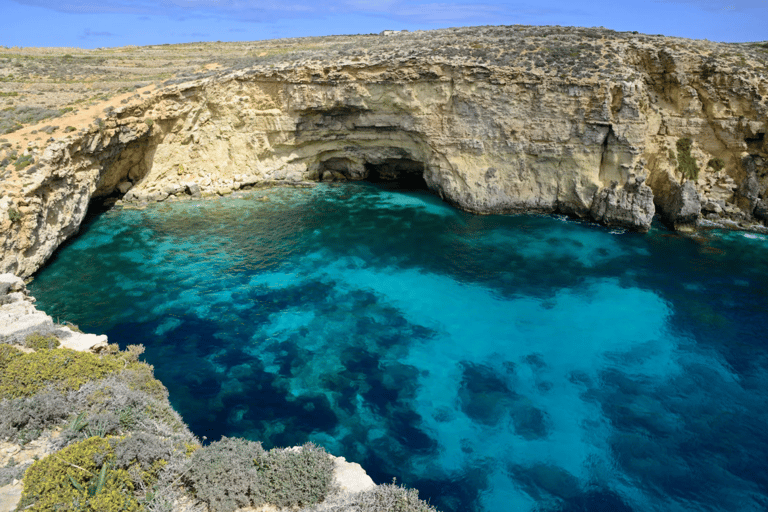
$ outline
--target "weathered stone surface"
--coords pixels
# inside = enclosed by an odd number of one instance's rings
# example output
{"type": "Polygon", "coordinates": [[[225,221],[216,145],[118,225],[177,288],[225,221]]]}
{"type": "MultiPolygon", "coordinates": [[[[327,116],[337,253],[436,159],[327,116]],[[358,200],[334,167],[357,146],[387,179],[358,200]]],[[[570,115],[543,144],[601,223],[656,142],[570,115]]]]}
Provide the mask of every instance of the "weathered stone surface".
{"type": "Polygon", "coordinates": [[[107,349],[108,343],[108,339],[106,335],[99,335],[76,332],[64,327],[58,329],[56,334],[60,341],[61,347],[79,351],[101,352],[103,350],[107,349]]]}
{"type": "Polygon", "coordinates": [[[737,210],[709,208],[708,215],[747,220],[756,206],[754,192],[767,189],[768,78],[762,73],[761,54],[747,46],[739,47],[744,63],[731,59],[732,45],[589,29],[515,26],[450,29],[383,38],[353,59],[342,56],[304,58],[297,54],[246,68],[169,85],[118,108],[103,124],[50,144],[28,175],[13,174],[0,205],[0,270],[28,277],[79,227],[91,198],[111,194],[128,180],[134,184],[125,194],[124,201],[163,201],[171,194],[194,196],[215,195],[259,183],[292,184],[325,180],[338,182],[414,173],[446,201],[470,212],[485,213],[520,211],[560,212],[638,229],[647,229],[647,191],[644,184],[631,191],[624,186],[631,175],[646,179],[656,199],[654,205],[672,227],[691,227],[699,214],[698,202],[732,205],[737,210]],[[680,187],[676,143],[681,138],[692,139],[691,154],[700,169],[699,178],[680,187]],[[753,171],[758,185],[737,196],[733,192],[753,171]]]}
{"type": "Polygon", "coordinates": [[[655,211],[652,190],[640,180],[632,178],[621,188],[615,181],[608,187],[604,188],[597,192],[590,211],[592,218],[596,221],[609,226],[615,226],[642,231],[649,231],[655,211]]]}
{"type": "Polygon", "coordinates": [[[656,208],[665,224],[675,229],[693,229],[701,216],[701,202],[695,185],[691,180],[686,181],[681,185],[667,172],[652,173],[649,184],[653,192],[653,197],[656,208]]]}
{"type": "Polygon", "coordinates": [[[50,316],[36,309],[34,305],[35,299],[30,296],[22,279],[12,274],[0,274],[0,343],[23,343],[26,337],[32,334],[53,335],[59,339],[62,347],[80,351],[87,351],[98,352],[107,348],[107,336],[76,332],[65,326],[55,324],[50,316]]]}
{"type": "Polygon", "coordinates": [[[13,512],[16,508],[21,499],[23,488],[23,486],[20,481],[15,484],[12,483],[2,487],[0,487],[0,512],[13,512]]]}
{"type": "Polygon", "coordinates": [[[349,462],[343,457],[334,457],[334,479],[339,489],[343,492],[347,492],[352,493],[365,491],[374,488],[375,484],[365,471],[359,464],[349,462]]]}
{"type": "Polygon", "coordinates": [[[26,288],[22,279],[11,274],[0,274],[0,343],[22,342],[29,335],[38,332],[46,334],[54,330],[54,325],[51,317],[40,311],[36,310],[33,303],[34,299],[28,296],[26,288]]]}
{"type": "Polygon", "coordinates": [[[764,199],[761,199],[756,202],[756,205],[753,213],[755,217],[765,222],[768,222],[768,200],[764,199]]]}
{"type": "Polygon", "coordinates": [[[9,273],[0,274],[0,298],[14,292],[19,292],[25,289],[25,285],[23,279],[9,273]]]}

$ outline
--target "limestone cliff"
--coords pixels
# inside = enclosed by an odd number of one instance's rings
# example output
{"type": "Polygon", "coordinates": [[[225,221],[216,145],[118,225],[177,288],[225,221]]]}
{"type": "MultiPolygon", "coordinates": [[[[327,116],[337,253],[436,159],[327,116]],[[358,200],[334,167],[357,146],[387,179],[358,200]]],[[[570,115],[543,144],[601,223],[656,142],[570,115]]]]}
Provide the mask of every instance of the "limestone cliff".
{"type": "Polygon", "coordinates": [[[470,28],[399,34],[390,37],[356,36],[354,44],[319,55],[300,51],[264,63],[255,58],[248,67],[168,85],[111,112],[105,122],[49,144],[33,166],[5,177],[0,205],[0,270],[28,276],[41,266],[59,244],[76,231],[92,198],[117,194],[125,201],[161,201],[181,195],[220,194],[261,183],[387,179],[406,174],[422,178],[428,187],[456,206],[477,213],[524,211],[559,212],[633,229],[647,230],[656,211],[671,227],[695,226],[702,212],[711,220],[756,230],[765,221],[768,198],[768,53],[760,46],[716,43],[594,29],[513,26],[470,28]],[[689,159],[694,159],[698,176],[683,181],[679,140],[690,139],[689,159]]]}

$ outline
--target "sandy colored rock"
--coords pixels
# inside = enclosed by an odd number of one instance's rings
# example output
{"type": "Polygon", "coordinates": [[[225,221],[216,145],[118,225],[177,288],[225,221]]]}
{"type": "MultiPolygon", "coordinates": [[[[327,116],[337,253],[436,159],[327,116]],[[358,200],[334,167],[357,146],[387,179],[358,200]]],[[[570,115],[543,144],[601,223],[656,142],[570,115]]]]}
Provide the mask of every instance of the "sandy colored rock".
{"type": "Polygon", "coordinates": [[[334,475],[336,483],[343,492],[355,493],[364,491],[374,488],[375,484],[365,471],[359,464],[349,462],[343,457],[334,457],[334,475]]]}
{"type": "Polygon", "coordinates": [[[292,42],[284,43],[289,50],[262,62],[258,56],[231,69],[173,81],[147,95],[134,95],[115,107],[99,122],[49,143],[28,148],[34,162],[22,170],[6,167],[0,212],[0,269],[26,277],[38,269],[64,240],[76,233],[92,198],[110,195],[132,183],[123,201],[149,202],[187,196],[227,194],[244,186],[418,176],[439,196],[459,208],[482,214],[521,211],[563,213],[642,231],[649,227],[648,186],[655,198],[666,193],[659,183],[680,181],[675,145],[680,138],[691,138],[691,156],[699,163],[699,178],[685,189],[687,219],[671,226],[695,225],[695,202],[721,201],[727,206],[707,214],[733,220],[759,222],[752,213],[768,188],[768,79],[764,71],[768,56],[759,47],[579,28],[510,26],[454,29],[383,36],[349,36],[342,47],[323,46],[325,38],[312,38],[316,51],[290,51],[292,42]],[[718,159],[721,170],[707,165],[718,159]]]}
{"type": "Polygon", "coordinates": [[[21,499],[23,488],[22,482],[19,482],[15,484],[9,484],[0,488],[0,512],[11,512],[15,511],[18,504],[21,499]]]}

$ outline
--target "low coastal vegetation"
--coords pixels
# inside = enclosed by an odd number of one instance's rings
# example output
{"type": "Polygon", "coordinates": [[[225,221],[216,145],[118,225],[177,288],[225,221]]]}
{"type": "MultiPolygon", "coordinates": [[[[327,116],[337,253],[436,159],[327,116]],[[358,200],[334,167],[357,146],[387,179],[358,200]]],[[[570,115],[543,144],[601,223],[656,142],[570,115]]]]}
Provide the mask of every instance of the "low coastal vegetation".
{"type": "Polygon", "coordinates": [[[686,179],[694,181],[698,179],[699,171],[698,163],[691,153],[692,145],[692,140],[689,138],[681,138],[676,141],[678,167],[677,168],[678,172],[682,175],[682,179],[686,179]]]}
{"type": "Polygon", "coordinates": [[[23,492],[17,510],[40,512],[55,510],[106,512],[166,511],[233,512],[236,508],[269,504],[287,510],[313,510],[335,493],[336,501],[322,510],[432,512],[436,510],[418,497],[418,492],[394,485],[379,486],[367,491],[340,496],[334,477],[334,459],[323,449],[312,444],[286,449],[264,450],[259,442],[229,437],[203,446],[169,404],[167,388],[153,377],[153,367],[139,360],[144,348],[135,344],[122,351],[114,344],[101,354],[58,348],[59,340],[51,333],[33,333],[19,345],[0,343],[0,441],[23,446],[44,440],[44,456],[26,463],[16,463],[12,456],[0,471],[0,487],[23,478],[23,492]]]}

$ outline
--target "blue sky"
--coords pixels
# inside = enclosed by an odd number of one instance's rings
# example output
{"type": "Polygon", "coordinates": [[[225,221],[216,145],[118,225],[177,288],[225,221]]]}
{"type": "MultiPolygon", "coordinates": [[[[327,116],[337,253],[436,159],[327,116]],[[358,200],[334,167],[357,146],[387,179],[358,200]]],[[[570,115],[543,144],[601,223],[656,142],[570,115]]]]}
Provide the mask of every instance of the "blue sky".
{"type": "Polygon", "coordinates": [[[0,0],[1,19],[0,46],[67,46],[88,48],[202,41],[238,41],[321,35],[375,33],[385,29],[424,30],[459,26],[524,24],[528,25],[599,26],[621,31],[634,30],[645,33],[735,42],[768,40],[768,0],[596,0],[588,2],[557,0],[483,0],[476,2],[464,0],[345,0],[334,2],[313,0],[0,0]]]}

